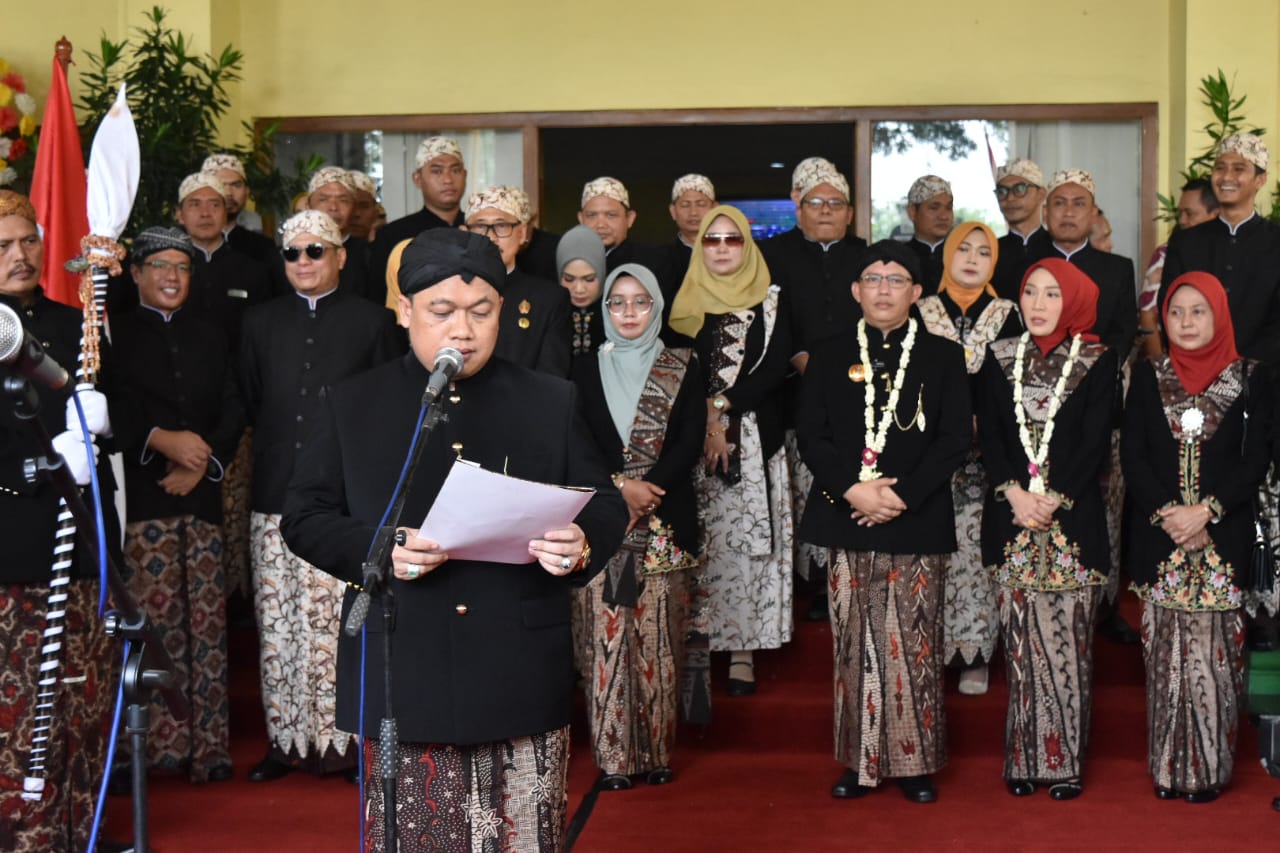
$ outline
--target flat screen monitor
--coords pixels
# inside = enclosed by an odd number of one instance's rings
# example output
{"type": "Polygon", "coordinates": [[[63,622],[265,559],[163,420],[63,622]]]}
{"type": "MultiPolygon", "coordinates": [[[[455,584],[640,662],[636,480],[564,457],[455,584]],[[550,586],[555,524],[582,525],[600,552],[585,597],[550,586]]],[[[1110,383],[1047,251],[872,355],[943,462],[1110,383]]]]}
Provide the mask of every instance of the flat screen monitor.
{"type": "Polygon", "coordinates": [[[737,208],[745,215],[750,225],[753,239],[757,241],[791,229],[796,226],[795,207],[792,200],[785,199],[753,199],[733,200],[723,202],[737,208]]]}

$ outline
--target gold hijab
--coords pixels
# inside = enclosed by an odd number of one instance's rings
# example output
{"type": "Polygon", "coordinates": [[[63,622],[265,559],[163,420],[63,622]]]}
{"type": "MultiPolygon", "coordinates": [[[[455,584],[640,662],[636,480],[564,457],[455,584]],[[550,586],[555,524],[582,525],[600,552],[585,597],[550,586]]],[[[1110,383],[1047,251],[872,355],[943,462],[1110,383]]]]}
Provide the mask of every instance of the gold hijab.
{"type": "Polygon", "coordinates": [[[738,209],[727,205],[719,205],[708,212],[701,222],[687,273],[673,301],[669,324],[673,330],[692,338],[697,336],[707,314],[727,314],[756,306],[764,300],[771,282],[771,276],[762,254],[752,238],[749,222],[738,209]],[[703,257],[700,241],[720,215],[731,219],[745,238],[743,262],[736,271],[728,275],[719,275],[708,269],[703,257]]]}
{"type": "Polygon", "coordinates": [[[998,259],[998,242],[991,228],[980,222],[971,221],[962,223],[954,228],[947,238],[943,250],[944,269],[939,290],[948,294],[964,313],[976,302],[984,291],[994,297],[998,295],[991,282],[998,259]],[[954,256],[961,243],[975,230],[980,230],[985,233],[990,245],[992,268],[992,272],[987,281],[982,287],[974,288],[965,287],[956,281],[951,274],[954,256]]]}

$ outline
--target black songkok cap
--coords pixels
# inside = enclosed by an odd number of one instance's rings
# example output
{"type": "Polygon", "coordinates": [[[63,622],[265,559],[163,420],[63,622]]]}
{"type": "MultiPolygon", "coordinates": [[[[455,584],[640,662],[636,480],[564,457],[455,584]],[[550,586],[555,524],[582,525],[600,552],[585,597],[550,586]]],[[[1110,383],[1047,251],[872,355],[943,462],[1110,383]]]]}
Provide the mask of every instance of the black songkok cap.
{"type": "Polygon", "coordinates": [[[897,263],[907,271],[914,283],[921,284],[922,274],[919,260],[914,251],[905,244],[896,240],[886,239],[877,242],[865,249],[857,265],[858,277],[870,266],[876,263],[897,263]]]}
{"type": "Polygon", "coordinates": [[[161,227],[157,226],[146,229],[134,239],[130,257],[131,263],[140,264],[149,256],[167,250],[175,250],[183,252],[190,258],[194,258],[194,246],[186,232],[176,227],[161,227]]]}
{"type": "Polygon", "coordinates": [[[453,228],[438,228],[420,233],[406,246],[401,257],[397,280],[401,293],[408,296],[455,276],[460,276],[467,284],[477,277],[492,285],[500,294],[506,284],[506,268],[498,248],[487,236],[453,228]]]}

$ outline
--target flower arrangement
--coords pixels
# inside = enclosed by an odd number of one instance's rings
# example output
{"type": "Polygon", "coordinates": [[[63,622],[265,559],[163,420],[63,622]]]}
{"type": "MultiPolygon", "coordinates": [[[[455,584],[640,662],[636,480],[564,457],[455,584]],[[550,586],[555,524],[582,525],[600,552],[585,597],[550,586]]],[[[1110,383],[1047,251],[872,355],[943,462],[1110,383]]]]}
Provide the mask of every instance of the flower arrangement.
{"type": "Polygon", "coordinates": [[[19,184],[25,188],[34,167],[36,119],[37,104],[34,98],[27,92],[24,78],[16,72],[11,70],[7,62],[0,57],[0,187],[7,187],[19,184]]]}

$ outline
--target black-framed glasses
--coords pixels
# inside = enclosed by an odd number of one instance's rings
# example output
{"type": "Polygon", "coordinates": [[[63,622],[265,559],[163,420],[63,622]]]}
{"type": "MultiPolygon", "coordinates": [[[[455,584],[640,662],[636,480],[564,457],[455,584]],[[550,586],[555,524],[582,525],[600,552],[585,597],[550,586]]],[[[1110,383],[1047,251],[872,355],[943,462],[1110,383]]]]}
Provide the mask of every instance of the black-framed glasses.
{"type": "Polygon", "coordinates": [[[472,233],[488,235],[491,234],[499,238],[505,238],[510,236],[519,223],[506,221],[500,221],[491,223],[471,223],[466,225],[466,229],[472,233]]]}
{"type": "Polygon", "coordinates": [[[1020,198],[1025,196],[1031,188],[1033,184],[1024,181],[1009,185],[999,185],[993,190],[998,200],[1005,200],[1011,195],[1020,198]]]}
{"type": "Polygon", "coordinates": [[[713,246],[719,244],[730,246],[743,246],[745,243],[745,236],[739,233],[709,233],[703,235],[701,241],[704,246],[713,246]]]}
{"type": "Polygon", "coordinates": [[[834,212],[838,212],[843,210],[849,206],[849,202],[840,198],[823,198],[816,197],[803,200],[801,204],[814,212],[818,212],[824,207],[834,212]]]}
{"type": "Polygon", "coordinates": [[[318,261],[322,258],[329,247],[322,243],[309,243],[305,247],[291,246],[286,246],[281,249],[281,253],[285,261],[290,263],[297,262],[305,251],[306,257],[313,261],[318,261]]]}
{"type": "Polygon", "coordinates": [[[654,305],[654,300],[647,296],[637,296],[631,299],[618,296],[612,296],[604,302],[610,314],[615,315],[623,315],[628,307],[633,308],[637,314],[642,315],[650,313],[654,305]]]}
{"type": "Polygon", "coordinates": [[[155,271],[160,274],[164,274],[171,270],[175,270],[181,274],[190,274],[192,270],[192,264],[183,262],[177,263],[172,263],[168,261],[156,259],[145,261],[143,265],[155,271]]]}
{"type": "Polygon", "coordinates": [[[888,275],[876,274],[866,274],[860,277],[859,282],[864,285],[869,287],[876,288],[882,283],[886,283],[893,289],[900,289],[912,284],[913,280],[909,277],[895,274],[888,275]]]}

